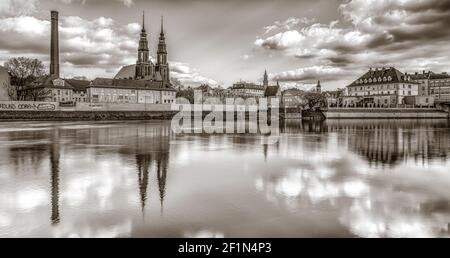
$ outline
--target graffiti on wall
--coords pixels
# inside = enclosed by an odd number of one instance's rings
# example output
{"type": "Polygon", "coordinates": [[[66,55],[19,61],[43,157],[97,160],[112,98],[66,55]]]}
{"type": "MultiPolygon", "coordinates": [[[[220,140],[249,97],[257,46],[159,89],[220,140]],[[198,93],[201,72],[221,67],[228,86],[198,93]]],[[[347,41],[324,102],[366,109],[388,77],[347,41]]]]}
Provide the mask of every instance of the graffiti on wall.
{"type": "Polygon", "coordinates": [[[48,102],[0,102],[0,111],[54,111],[58,108],[56,103],[48,102]]]}

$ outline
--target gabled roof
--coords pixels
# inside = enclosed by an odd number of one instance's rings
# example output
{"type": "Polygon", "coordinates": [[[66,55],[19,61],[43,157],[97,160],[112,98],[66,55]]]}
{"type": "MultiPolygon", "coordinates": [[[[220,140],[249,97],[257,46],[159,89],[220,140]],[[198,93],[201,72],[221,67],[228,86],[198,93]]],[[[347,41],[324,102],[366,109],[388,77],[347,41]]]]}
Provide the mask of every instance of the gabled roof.
{"type": "Polygon", "coordinates": [[[288,89],[284,91],[283,90],[283,95],[288,94],[296,96],[300,96],[305,94],[306,92],[302,90],[295,88],[291,88],[293,89],[288,89]]]}
{"type": "Polygon", "coordinates": [[[68,89],[74,89],[74,88],[69,82],[68,84],[68,80],[57,77],[59,76],[53,75],[46,75],[40,77],[35,80],[30,84],[25,86],[27,88],[49,88],[68,89]],[[64,81],[64,86],[57,85],[53,85],[55,80],[60,80],[64,81]]]}
{"type": "Polygon", "coordinates": [[[362,76],[356,80],[348,86],[361,86],[377,84],[386,83],[400,83],[404,82],[415,83],[408,79],[409,76],[406,76],[398,70],[393,67],[387,68],[381,68],[371,69],[362,76]]]}
{"type": "Polygon", "coordinates": [[[64,81],[75,89],[73,90],[81,91],[85,91],[88,85],[89,86],[91,82],[92,81],[85,80],[67,79],[64,81]]]}
{"type": "Polygon", "coordinates": [[[431,79],[449,79],[450,77],[450,75],[446,73],[439,74],[437,73],[431,73],[430,78],[431,79]]]}
{"type": "Polygon", "coordinates": [[[264,96],[267,97],[272,97],[277,96],[277,95],[280,91],[280,87],[278,86],[267,86],[265,90],[264,96]]]}

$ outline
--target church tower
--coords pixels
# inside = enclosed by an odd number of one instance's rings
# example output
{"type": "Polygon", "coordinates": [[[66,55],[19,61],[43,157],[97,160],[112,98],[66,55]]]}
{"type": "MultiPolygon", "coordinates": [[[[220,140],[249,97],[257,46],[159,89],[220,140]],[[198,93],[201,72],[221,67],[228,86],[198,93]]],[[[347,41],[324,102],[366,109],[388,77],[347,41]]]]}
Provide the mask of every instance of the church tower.
{"type": "Polygon", "coordinates": [[[163,23],[163,17],[161,17],[161,30],[160,34],[159,39],[157,54],[157,58],[156,71],[160,73],[162,81],[165,82],[169,82],[170,80],[169,71],[169,67],[167,57],[167,53],[163,23]]]}
{"type": "Polygon", "coordinates": [[[265,70],[263,81],[263,86],[265,87],[269,86],[269,84],[267,70],[265,70]]]}
{"type": "Polygon", "coordinates": [[[319,80],[316,87],[316,91],[317,93],[321,93],[322,92],[320,80],[319,80]]]}
{"type": "Polygon", "coordinates": [[[140,36],[138,51],[138,58],[136,66],[136,79],[151,79],[153,74],[154,74],[154,68],[149,58],[149,50],[146,30],[145,29],[145,13],[143,13],[142,22],[142,28],[140,36]]]}

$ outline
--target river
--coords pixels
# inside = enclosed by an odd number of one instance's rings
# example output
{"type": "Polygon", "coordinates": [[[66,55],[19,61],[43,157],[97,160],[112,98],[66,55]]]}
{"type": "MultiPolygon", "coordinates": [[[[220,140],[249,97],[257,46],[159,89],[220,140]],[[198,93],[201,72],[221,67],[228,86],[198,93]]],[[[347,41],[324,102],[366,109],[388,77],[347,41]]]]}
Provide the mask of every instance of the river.
{"type": "Polygon", "coordinates": [[[279,140],[270,145],[261,140],[261,135],[228,134],[222,135],[173,134],[169,122],[0,122],[0,237],[450,237],[450,124],[448,120],[331,120],[324,122],[287,122],[282,126],[279,140]]]}

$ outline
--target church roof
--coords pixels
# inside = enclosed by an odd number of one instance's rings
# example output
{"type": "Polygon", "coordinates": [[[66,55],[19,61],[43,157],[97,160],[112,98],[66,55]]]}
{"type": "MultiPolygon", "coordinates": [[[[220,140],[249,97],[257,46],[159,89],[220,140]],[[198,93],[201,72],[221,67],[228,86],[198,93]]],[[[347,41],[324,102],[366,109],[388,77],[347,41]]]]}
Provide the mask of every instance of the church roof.
{"type": "Polygon", "coordinates": [[[112,88],[135,89],[148,89],[161,90],[165,90],[176,91],[171,87],[164,87],[168,85],[166,85],[161,81],[134,80],[120,79],[97,78],[87,87],[101,87],[112,88]]]}
{"type": "Polygon", "coordinates": [[[114,78],[115,79],[125,79],[134,78],[136,73],[136,66],[134,63],[133,65],[123,66],[119,71],[114,78]]]}
{"type": "Polygon", "coordinates": [[[410,81],[408,76],[406,76],[394,67],[388,67],[390,68],[371,69],[351,84],[348,86],[361,86],[377,84],[384,83],[400,83],[404,82],[413,83],[415,82],[410,81]]]}
{"type": "Polygon", "coordinates": [[[279,92],[280,88],[279,86],[267,86],[265,90],[264,96],[267,97],[272,97],[277,96],[278,92],[279,92]]]}

